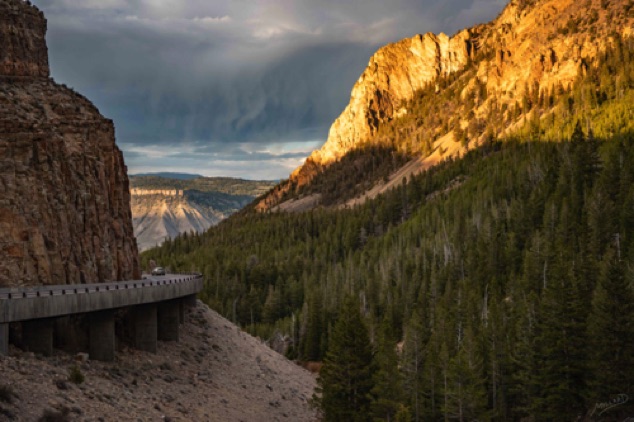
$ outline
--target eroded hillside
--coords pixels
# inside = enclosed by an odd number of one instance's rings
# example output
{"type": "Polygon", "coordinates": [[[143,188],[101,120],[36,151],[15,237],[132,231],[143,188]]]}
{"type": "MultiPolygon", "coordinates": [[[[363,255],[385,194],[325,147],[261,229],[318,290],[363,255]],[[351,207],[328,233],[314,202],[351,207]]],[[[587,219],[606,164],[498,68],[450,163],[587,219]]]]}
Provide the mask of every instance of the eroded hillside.
{"type": "Polygon", "coordinates": [[[123,421],[128,420],[215,421],[222,422],[287,420],[292,421],[316,421],[316,415],[308,403],[315,385],[315,379],[309,372],[289,361],[223,318],[199,302],[197,307],[187,312],[179,342],[160,342],[157,354],[142,352],[122,346],[115,364],[92,361],[76,361],[75,356],[63,353],[45,359],[12,348],[10,357],[0,357],[0,369],[3,375],[0,385],[0,420],[34,421],[48,414],[49,420],[82,421],[94,420],[123,421]],[[85,379],[77,385],[69,379],[69,370],[76,366],[85,379]]]}
{"type": "Polygon", "coordinates": [[[136,236],[139,250],[143,251],[161,244],[165,239],[173,238],[183,233],[201,233],[249,204],[257,196],[261,195],[273,186],[274,182],[268,181],[254,181],[226,178],[214,178],[198,177],[182,180],[153,176],[131,176],[131,206],[135,236],[136,236]]]}

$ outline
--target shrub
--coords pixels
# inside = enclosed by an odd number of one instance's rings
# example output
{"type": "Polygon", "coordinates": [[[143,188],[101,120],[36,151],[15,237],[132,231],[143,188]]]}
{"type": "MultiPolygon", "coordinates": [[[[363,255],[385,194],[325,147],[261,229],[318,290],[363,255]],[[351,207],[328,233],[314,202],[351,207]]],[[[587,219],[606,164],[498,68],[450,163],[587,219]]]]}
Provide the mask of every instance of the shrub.
{"type": "Polygon", "coordinates": [[[80,384],[84,382],[85,378],[79,367],[76,365],[69,369],[69,381],[70,381],[76,384],[80,384]]]}
{"type": "Polygon", "coordinates": [[[0,385],[0,401],[6,403],[11,403],[16,395],[12,387],[7,385],[0,385]]]}
{"type": "Polygon", "coordinates": [[[47,409],[38,420],[38,422],[69,422],[69,414],[70,412],[68,408],[65,407],[59,411],[47,409]]]}

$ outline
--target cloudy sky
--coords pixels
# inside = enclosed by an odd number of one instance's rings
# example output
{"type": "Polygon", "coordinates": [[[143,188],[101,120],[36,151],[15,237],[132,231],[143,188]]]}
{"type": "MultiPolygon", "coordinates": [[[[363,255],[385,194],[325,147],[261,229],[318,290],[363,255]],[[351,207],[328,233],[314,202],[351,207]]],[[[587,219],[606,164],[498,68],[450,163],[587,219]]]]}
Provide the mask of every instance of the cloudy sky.
{"type": "Polygon", "coordinates": [[[48,44],[52,73],[57,81],[73,87],[93,101],[104,115],[115,120],[118,144],[124,152],[130,173],[169,171],[259,179],[285,178],[310,152],[324,143],[331,123],[347,105],[351,89],[374,51],[384,44],[425,32],[452,34],[461,28],[490,20],[504,7],[504,0],[32,0],[48,17],[48,44]]]}

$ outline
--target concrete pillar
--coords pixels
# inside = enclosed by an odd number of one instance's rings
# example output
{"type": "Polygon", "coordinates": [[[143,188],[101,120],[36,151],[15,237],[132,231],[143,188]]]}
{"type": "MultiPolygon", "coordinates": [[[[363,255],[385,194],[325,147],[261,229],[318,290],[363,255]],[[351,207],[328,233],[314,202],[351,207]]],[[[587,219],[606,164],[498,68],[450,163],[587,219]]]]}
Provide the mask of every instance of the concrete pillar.
{"type": "Polygon", "coordinates": [[[85,352],[89,347],[89,322],[88,317],[82,314],[77,314],[73,315],[65,316],[55,318],[54,323],[54,348],[62,350],[69,353],[85,352]]]}
{"type": "Polygon", "coordinates": [[[184,324],[185,320],[185,304],[183,300],[180,300],[178,301],[179,305],[179,320],[181,324],[184,324]]]}
{"type": "Polygon", "coordinates": [[[9,352],[9,324],[7,323],[3,323],[1,324],[0,325],[0,356],[8,356],[9,352]]]}
{"type": "Polygon", "coordinates": [[[180,300],[170,300],[158,304],[158,339],[162,341],[178,341],[179,339],[180,305],[180,300]]]}
{"type": "Polygon", "coordinates": [[[24,346],[28,351],[48,356],[52,355],[53,351],[53,342],[54,320],[52,317],[47,319],[42,319],[26,321],[22,323],[22,337],[24,346]]]}
{"type": "Polygon", "coordinates": [[[189,295],[182,298],[184,299],[182,299],[186,307],[190,307],[191,308],[196,306],[197,300],[197,295],[195,294],[191,295],[189,295]]]}
{"type": "Polygon", "coordinates": [[[137,305],[134,309],[134,325],[135,347],[139,350],[155,353],[157,352],[157,308],[156,304],[137,305]]]}
{"type": "Polygon", "coordinates": [[[107,311],[94,312],[90,313],[88,318],[89,328],[89,355],[90,359],[108,362],[114,361],[115,357],[115,331],[114,310],[105,310],[107,311]]]}

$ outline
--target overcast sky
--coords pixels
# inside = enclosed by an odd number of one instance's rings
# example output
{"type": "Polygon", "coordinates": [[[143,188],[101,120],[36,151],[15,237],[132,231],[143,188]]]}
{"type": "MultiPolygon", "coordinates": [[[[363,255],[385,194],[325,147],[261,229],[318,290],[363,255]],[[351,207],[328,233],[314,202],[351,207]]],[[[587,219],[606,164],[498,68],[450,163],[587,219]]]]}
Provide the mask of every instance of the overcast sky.
{"type": "Polygon", "coordinates": [[[493,19],[505,5],[503,0],[120,0],[32,0],[48,17],[48,44],[52,74],[57,81],[71,86],[92,100],[104,115],[115,120],[118,144],[124,152],[130,173],[169,171],[259,179],[284,179],[312,151],[325,143],[330,125],[347,105],[351,89],[374,51],[384,44],[425,32],[444,32],[451,35],[461,28],[493,19]]]}

